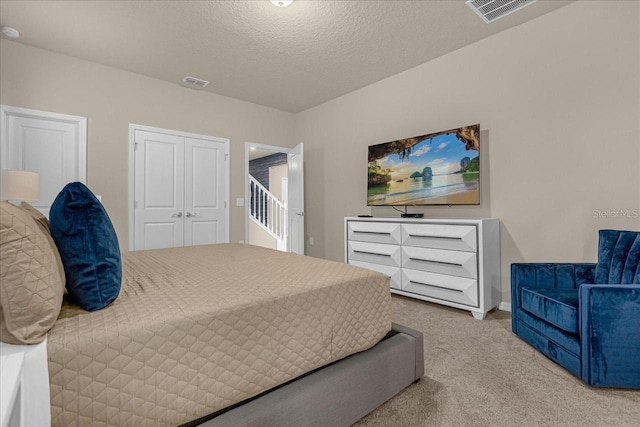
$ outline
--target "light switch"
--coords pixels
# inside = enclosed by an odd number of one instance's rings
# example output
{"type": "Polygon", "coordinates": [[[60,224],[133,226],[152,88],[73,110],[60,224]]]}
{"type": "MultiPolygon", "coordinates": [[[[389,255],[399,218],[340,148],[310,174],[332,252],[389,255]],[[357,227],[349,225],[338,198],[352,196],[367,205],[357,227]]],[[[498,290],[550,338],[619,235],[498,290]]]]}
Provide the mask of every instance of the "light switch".
{"type": "Polygon", "coordinates": [[[236,206],[240,207],[244,206],[244,198],[237,198],[236,201],[236,206]]]}

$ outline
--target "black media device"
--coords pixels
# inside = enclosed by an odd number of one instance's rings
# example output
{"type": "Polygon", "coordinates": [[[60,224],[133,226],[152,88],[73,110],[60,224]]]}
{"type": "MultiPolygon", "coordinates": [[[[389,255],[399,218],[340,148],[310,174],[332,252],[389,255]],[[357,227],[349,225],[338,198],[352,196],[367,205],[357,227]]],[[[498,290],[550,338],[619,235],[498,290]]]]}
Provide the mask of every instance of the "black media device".
{"type": "Polygon", "coordinates": [[[422,218],[424,217],[423,213],[402,213],[401,216],[403,218],[422,218]]]}

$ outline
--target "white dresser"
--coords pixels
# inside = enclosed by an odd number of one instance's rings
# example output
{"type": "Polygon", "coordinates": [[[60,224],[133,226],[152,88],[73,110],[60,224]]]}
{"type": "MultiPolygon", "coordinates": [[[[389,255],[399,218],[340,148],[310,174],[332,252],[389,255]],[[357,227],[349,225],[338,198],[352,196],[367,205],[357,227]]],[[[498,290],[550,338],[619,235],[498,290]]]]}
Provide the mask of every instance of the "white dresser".
{"type": "Polygon", "coordinates": [[[501,297],[499,230],[499,219],[431,219],[369,218],[347,217],[345,221],[345,263],[377,271],[390,276],[391,293],[437,303],[470,311],[476,319],[484,319],[487,312],[497,307],[501,297]]]}

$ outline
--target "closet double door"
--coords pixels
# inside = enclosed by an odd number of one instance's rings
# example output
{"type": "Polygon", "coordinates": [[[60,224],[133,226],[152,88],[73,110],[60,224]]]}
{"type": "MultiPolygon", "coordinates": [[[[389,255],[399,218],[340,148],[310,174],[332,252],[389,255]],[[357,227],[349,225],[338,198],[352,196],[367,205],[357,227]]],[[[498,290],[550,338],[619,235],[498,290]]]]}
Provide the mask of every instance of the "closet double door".
{"type": "Polygon", "coordinates": [[[133,128],[134,174],[134,232],[134,250],[167,248],[228,242],[227,188],[228,140],[210,137],[203,138],[191,137],[178,133],[144,130],[133,128]]]}

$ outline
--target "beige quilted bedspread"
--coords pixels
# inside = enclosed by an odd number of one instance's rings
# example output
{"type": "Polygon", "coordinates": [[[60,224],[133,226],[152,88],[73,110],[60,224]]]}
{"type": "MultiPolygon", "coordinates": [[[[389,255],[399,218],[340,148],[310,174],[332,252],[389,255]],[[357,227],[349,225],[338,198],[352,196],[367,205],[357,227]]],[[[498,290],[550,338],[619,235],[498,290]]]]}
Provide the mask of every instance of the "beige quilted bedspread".
{"type": "Polygon", "coordinates": [[[53,426],[98,426],[102,425],[143,426],[178,425],[201,417],[253,396],[328,363],[371,347],[391,329],[391,305],[388,278],[380,274],[339,263],[246,245],[224,244],[217,245],[123,253],[123,283],[119,298],[107,308],[91,314],[65,302],[60,315],[48,338],[48,350],[53,426]]]}

